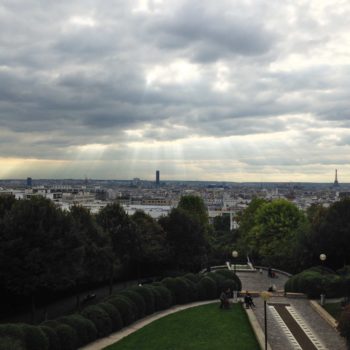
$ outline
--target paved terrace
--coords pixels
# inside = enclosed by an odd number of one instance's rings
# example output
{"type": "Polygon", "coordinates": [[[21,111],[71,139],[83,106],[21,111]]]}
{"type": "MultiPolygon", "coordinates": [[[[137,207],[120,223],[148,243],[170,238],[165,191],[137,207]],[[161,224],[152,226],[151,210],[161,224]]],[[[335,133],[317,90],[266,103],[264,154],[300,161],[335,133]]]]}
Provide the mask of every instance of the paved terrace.
{"type": "MultiPolygon", "coordinates": [[[[346,350],[346,344],[344,339],[339,335],[337,331],[333,328],[311,308],[309,300],[302,298],[279,297],[275,296],[270,299],[268,303],[272,306],[267,308],[267,318],[268,340],[271,346],[272,350],[293,350],[298,349],[307,350],[311,349],[346,350]],[[300,347],[295,343],[290,335],[288,335],[280,321],[274,314],[276,313],[271,304],[275,303],[282,304],[289,304],[297,316],[297,323],[302,324],[308,329],[307,331],[315,340],[318,345],[314,347],[310,346],[300,347]]],[[[262,274],[255,272],[237,272],[242,282],[242,291],[248,290],[251,292],[257,292],[266,291],[274,283],[278,290],[282,290],[285,282],[289,278],[277,272],[278,278],[270,279],[265,270],[262,274]]],[[[264,329],[264,311],[263,300],[259,297],[255,297],[254,302],[257,307],[253,310],[262,329],[264,329]]]]}

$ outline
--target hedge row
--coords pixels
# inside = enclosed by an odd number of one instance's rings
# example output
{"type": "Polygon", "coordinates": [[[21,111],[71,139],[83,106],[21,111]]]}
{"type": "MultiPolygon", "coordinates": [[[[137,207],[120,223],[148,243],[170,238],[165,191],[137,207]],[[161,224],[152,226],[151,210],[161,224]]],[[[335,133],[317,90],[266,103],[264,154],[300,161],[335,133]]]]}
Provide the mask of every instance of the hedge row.
{"type": "Polygon", "coordinates": [[[341,335],[341,336],[345,337],[348,345],[348,348],[350,348],[350,305],[347,305],[342,312],[340,316],[337,328],[341,335]]]}
{"type": "Polygon", "coordinates": [[[340,297],[345,295],[349,295],[350,289],[350,275],[341,275],[329,269],[318,267],[313,267],[293,276],[285,283],[285,292],[296,292],[305,293],[310,298],[317,298],[324,293],[328,297],[340,297]]]}
{"type": "Polygon", "coordinates": [[[203,275],[187,274],[181,277],[166,278],[162,281],[143,286],[132,287],[106,298],[103,302],[85,307],[80,313],[61,317],[55,320],[47,321],[38,326],[34,326],[23,324],[12,324],[0,325],[0,350],[74,350],[101,337],[105,337],[140,318],[158,311],[166,309],[173,305],[182,304],[199,300],[217,299],[222,289],[230,288],[234,290],[241,290],[241,283],[238,277],[231,271],[218,271],[203,275]]]}

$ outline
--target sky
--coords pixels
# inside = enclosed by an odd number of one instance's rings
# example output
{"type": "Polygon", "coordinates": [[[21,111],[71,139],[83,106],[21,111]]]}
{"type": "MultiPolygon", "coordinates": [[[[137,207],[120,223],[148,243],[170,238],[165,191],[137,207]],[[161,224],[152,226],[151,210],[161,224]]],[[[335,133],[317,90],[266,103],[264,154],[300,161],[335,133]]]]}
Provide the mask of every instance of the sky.
{"type": "Polygon", "coordinates": [[[338,169],[339,182],[350,182],[350,2],[346,0],[63,0],[0,0],[0,179],[33,177],[31,178],[155,179],[155,171],[160,170],[161,180],[258,181],[288,181],[333,182],[335,169],[338,169]]]}

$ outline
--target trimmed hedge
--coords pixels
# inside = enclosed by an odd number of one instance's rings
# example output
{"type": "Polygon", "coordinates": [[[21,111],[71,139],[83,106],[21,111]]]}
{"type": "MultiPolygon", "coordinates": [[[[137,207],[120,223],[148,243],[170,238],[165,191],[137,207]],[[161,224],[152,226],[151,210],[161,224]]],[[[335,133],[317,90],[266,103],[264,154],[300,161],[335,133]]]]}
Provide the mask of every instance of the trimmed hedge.
{"type": "Polygon", "coordinates": [[[23,329],[20,324],[1,324],[0,327],[0,337],[7,337],[16,339],[20,340],[25,346],[24,338],[25,340],[25,333],[23,329]]]}
{"type": "Polygon", "coordinates": [[[325,293],[327,297],[340,297],[346,294],[347,288],[347,278],[339,275],[335,273],[330,273],[331,270],[318,267],[315,267],[310,269],[305,270],[298,274],[293,276],[286,282],[285,287],[285,292],[296,292],[305,293],[310,298],[318,298],[320,294],[325,293]]]}
{"type": "Polygon", "coordinates": [[[90,320],[95,325],[97,332],[97,337],[103,337],[108,335],[113,332],[112,331],[112,322],[109,316],[103,309],[96,305],[92,305],[85,308],[81,311],[81,315],[86,318],[90,320]]]}
{"type": "Polygon", "coordinates": [[[218,274],[214,272],[209,272],[211,273],[207,273],[205,276],[212,279],[216,284],[216,295],[218,298],[221,292],[222,292],[223,284],[226,279],[226,277],[221,274],[218,274]]]}
{"type": "Polygon", "coordinates": [[[145,314],[148,315],[154,313],[155,309],[155,297],[153,292],[148,288],[143,287],[145,286],[139,286],[129,289],[132,291],[140,295],[143,299],[145,303],[145,314]]]}
{"type": "Polygon", "coordinates": [[[339,320],[337,328],[340,333],[341,336],[345,337],[348,345],[348,348],[350,348],[350,305],[347,305],[342,312],[339,318],[339,320]]]}
{"type": "MultiPolygon", "coordinates": [[[[13,324],[0,325],[0,350],[74,350],[94,340],[98,337],[103,337],[130,324],[140,317],[151,314],[155,311],[167,309],[174,304],[182,304],[198,300],[205,300],[217,298],[220,288],[232,288],[241,280],[231,271],[221,271],[221,273],[211,273],[204,275],[189,273],[182,277],[166,278],[162,281],[143,286],[135,286],[110,297],[101,303],[88,306],[82,310],[80,314],[74,314],[43,322],[40,326],[13,324]]],[[[340,282],[333,276],[330,282],[334,285],[340,282]]]]}
{"type": "Polygon", "coordinates": [[[199,294],[199,299],[202,300],[214,299],[217,298],[217,286],[215,281],[209,277],[205,277],[200,280],[198,284],[199,294]]]}
{"type": "Polygon", "coordinates": [[[24,332],[24,339],[26,350],[48,350],[49,345],[49,341],[45,334],[40,328],[40,327],[35,326],[26,324],[22,324],[21,326],[24,332]]]}
{"type": "Polygon", "coordinates": [[[130,290],[132,289],[127,289],[117,294],[117,295],[121,295],[126,297],[130,300],[136,305],[137,309],[137,314],[136,319],[144,317],[146,308],[146,305],[144,300],[142,296],[134,291],[130,290]]]}
{"type": "Polygon", "coordinates": [[[65,324],[60,324],[54,329],[60,341],[60,346],[62,350],[76,350],[78,347],[79,340],[76,331],[71,327],[65,324]]]}
{"type": "Polygon", "coordinates": [[[219,270],[214,273],[221,275],[225,277],[225,279],[233,280],[234,281],[236,285],[234,290],[240,291],[242,290],[242,286],[241,282],[239,278],[233,271],[229,270],[219,270]]]}
{"type": "Polygon", "coordinates": [[[49,350],[49,341],[44,332],[38,327],[27,324],[5,324],[0,326],[0,337],[8,339],[3,343],[7,344],[11,344],[11,340],[12,338],[15,347],[21,347],[27,350],[49,350]]]}
{"type": "Polygon", "coordinates": [[[98,306],[106,312],[109,316],[112,322],[112,331],[116,331],[122,328],[123,326],[123,322],[122,317],[120,313],[117,308],[110,303],[106,303],[99,303],[98,306]]]}
{"type": "Polygon", "coordinates": [[[171,291],[161,284],[159,283],[154,283],[154,284],[146,286],[144,287],[149,289],[154,293],[155,297],[155,307],[156,311],[163,310],[169,308],[172,304],[173,299],[171,291]]]}
{"type": "Polygon", "coordinates": [[[132,302],[132,301],[125,297],[120,295],[116,296],[113,296],[107,299],[107,302],[115,306],[120,313],[123,321],[123,325],[126,326],[130,324],[136,320],[136,310],[135,312],[136,306],[132,302]]]}
{"type": "Polygon", "coordinates": [[[24,347],[22,342],[21,341],[21,340],[8,336],[3,336],[5,337],[0,337],[0,350],[26,350],[24,347]]]}
{"type": "Polygon", "coordinates": [[[193,302],[198,300],[199,294],[197,283],[192,282],[192,281],[183,277],[181,277],[181,280],[187,285],[187,289],[189,298],[189,302],[193,302]]]}
{"type": "Polygon", "coordinates": [[[189,280],[194,283],[198,283],[202,277],[202,275],[200,274],[188,273],[184,275],[183,278],[187,278],[185,279],[189,280]]]}
{"type": "Polygon", "coordinates": [[[95,325],[90,319],[86,318],[81,315],[77,314],[71,315],[59,318],[58,321],[71,327],[75,330],[78,336],[78,345],[79,347],[93,341],[97,338],[97,330],[95,325]]]}
{"type": "Polygon", "coordinates": [[[56,332],[51,328],[47,326],[40,326],[41,330],[43,331],[47,338],[49,343],[48,350],[62,350],[61,347],[60,341],[58,337],[56,332]]]}
{"type": "Polygon", "coordinates": [[[172,296],[173,304],[184,304],[189,302],[190,298],[189,293],[189,289],[187,286],[186,282],[181,278],[177,277],[178,278],[166,278],[160,282],[171,291],[172,296]]]}

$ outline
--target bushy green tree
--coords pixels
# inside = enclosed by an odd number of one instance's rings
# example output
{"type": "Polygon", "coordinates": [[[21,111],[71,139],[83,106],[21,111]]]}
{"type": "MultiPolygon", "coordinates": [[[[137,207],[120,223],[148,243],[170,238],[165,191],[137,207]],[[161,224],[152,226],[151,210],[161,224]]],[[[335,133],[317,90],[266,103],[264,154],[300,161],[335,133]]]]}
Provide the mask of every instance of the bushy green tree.
{"type": "Polygon", "coordinates": [[[77,307],[80,308],[80,295],[79,291],[87,285],[93,283],[106,281],[109,275],[109,271],[108,267],[110,262],[111,248],[109,237],[107,235],[97,223],[94,216],[90,212],[89,210],[81,206],[77,206],[75,205],[69,210],[73,220],[72,224],[74,233],[78,235],[79,239],[82,243],[83,251],[83,258],[81,263],[80,274],[78,275],[77,296],[77,307]]]}
{"type": "Polygon", "coordinates": [[[350,263],[350,219],[350,199],[344,199],[334,203],[328,208],[324,208],[320,207],[314,208],[310,221],[310,230],[306,238],[306,244],[308,249],[308,253],[312,258],[314,263],[319,262],[319,257],[320,253],[325,253],[327,256],[326,265],[336,269],[350,263]]]}
{"type": "Polygon", "coordinates": [[[57,208],[54,203],[40,196],[35,196],[28,200],[18,200],[12,205],[11,209],[5,216],[3,222],[3,228],[0,232],[0,279],[6,289],[16,295],[23,296],[31,296],[34,315],[35,309],[35,297],[40,290],[46,290],[57,291],[74,285],[80,267],[82,256],[82,245],[72,229],[72,222],[69,214],[57,208]]]}
{"type": "Polygon", "coordinates": [[[142,211],[136,211],[131,217],[132,221],[136,224],[136,232],[137,236],[136,238],[138,250],[134,257],[140,274],[157,274],[167,262],[169,253],[168,247],[166,239],[166,234],[162,226],[151,217],[142,211]]]}
{"type": "Polygon", "coordinates": [[[137,240],[136,227],[128,215],[120,205],[116,203],[109,204],[98,213],[96,217],[98,223],[109,237],[112,245],[112,253],[110,257],[110,269],[109,267],[110,275],[110,293],[112,293],[112,286],[114,278],[116,266],[120,265],[127,266],[130,262],[131,258],[137,253],[137,240]]]}
{"type": "Polygon", "coordinates": [[[260,259],[261,263],[267,265],[272,265],[292,271],[294,271],[298,263],[297,258],[298,251],[297,250],[300,232],[304,227],[306,220],[305,215],[292,203],[284,199],[280,199],[269,202],[256,199],[253,203],[252,207],[248,207],[248,213],[243,214],[242,226],[241,227],[243,241],[247,248],[254,252],[256,256],[260,259]],[[251,218],[250,224],[246,219],[251,218]]]}
{"type": "Polygon", "coordinates": [[[164,217],[159,220],[160,225],[164,228],[170,248],[169,256],[174,265],[174,267],[180,270],[191,271],[197,272],[202,266],[206,264],[207,258],[206,250],[207,246],[206,234],[204,226],[200,224],[197,220],[182,209],[175,208],[171,210],[168,216],[164,217]]]}
{"type": "Polygon", "coordinates": [[[192,195],[185,195],[181,197],[181,198],[178,205],[178,208],[183,210],[198,221],[200,223],[203,225],[207,225],[208,223],[208,214],[207,209],[202,198],[198,196],[192,195]]]}

